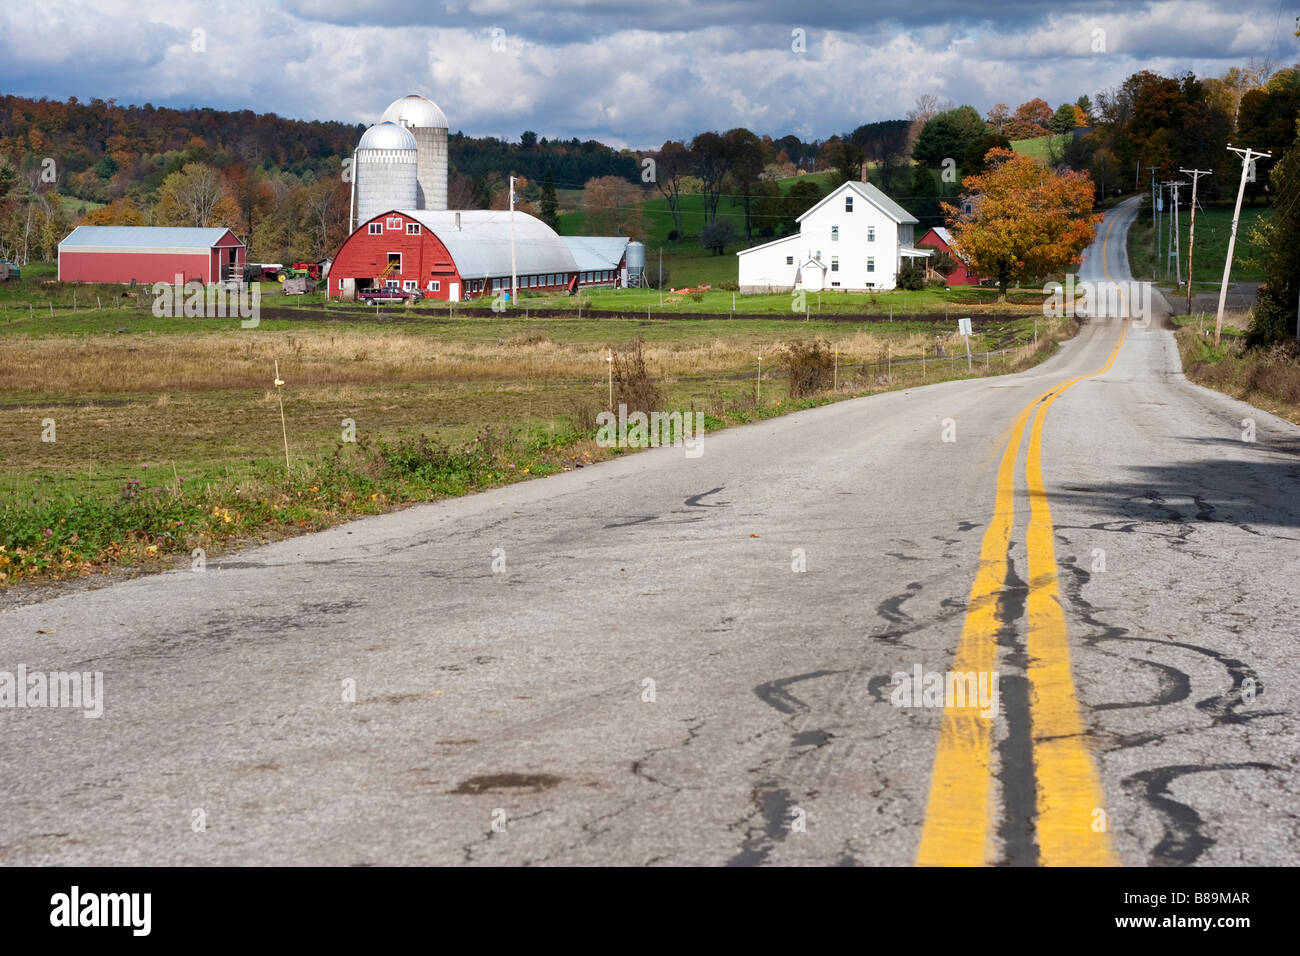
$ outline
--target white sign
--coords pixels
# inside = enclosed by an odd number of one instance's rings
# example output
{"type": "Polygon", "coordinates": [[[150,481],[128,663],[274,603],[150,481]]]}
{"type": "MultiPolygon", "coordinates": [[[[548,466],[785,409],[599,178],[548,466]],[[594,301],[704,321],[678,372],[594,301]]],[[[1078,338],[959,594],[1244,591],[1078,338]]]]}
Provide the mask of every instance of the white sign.
{"type": "Polygon", "coordinates": [[[957,321],[959,322],[958,333],[964,336],[970,336],[972,333],[971,318],[961,318],[957,321]]]}

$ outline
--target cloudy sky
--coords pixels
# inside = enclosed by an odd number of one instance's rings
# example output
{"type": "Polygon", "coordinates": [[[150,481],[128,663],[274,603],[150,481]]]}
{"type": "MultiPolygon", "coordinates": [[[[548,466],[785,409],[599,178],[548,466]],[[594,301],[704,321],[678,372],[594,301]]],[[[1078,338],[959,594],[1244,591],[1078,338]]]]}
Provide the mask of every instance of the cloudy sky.
{"type": "Polygon", "coordinates": [[[552,137],[595,138],[614,145],[651,146],[703,130],[746,126],[760,133],[822,138],[869,121],[900,117],[926,92],[985,110],[997,101],[1015,105],[1038,94],[1054,105],[1113,86],[1138,69],[1217,75],[1230,66],[1269,61],[1285,66],[1300,60],[1300,41],[1294,35],[1300,0],[1112,0],[968,3],[957,0],[834,0],[799,5],[788,0],[400,0],[92,0],[3,0],[0,4],[0,92],[30,96],[116,98],[119,102],[269,111],[297,118],[374,122],[390,100],[412,91],[431,96],[447,113],[452,129],[515,140],[524,128],[552,137]]]}

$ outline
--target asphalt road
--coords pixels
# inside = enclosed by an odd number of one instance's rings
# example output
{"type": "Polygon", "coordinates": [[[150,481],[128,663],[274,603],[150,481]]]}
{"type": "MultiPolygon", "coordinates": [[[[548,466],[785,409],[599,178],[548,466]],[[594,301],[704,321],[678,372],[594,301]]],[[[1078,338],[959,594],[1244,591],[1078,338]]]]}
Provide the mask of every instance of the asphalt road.
{"type": "MultiPolygon", "coordinates": [[[[0,613],[0,670],[103,672],[103,717],[87,720],[77,709],[0,709],[0,862],[107,864],[714,864],[1115,863],[1132,866],[1300,863],[1295,560],[1300,533],[1300,428],[1183,380],[1172,336],[1157,323],[1095,319],[1054,357],[1028,373],[878,395],[706,436],[700,458],[660,448],[563,475],[377,517],[211,562],[204,573],[180,571],[59,597],[0,613]],[[987,717],[921,694],[894,703],[915,672],[997,671],[997,712],[987,717]]],[[[1123,207],[1108,218],[1080,276],[1123,279],[1123,207]]]]}

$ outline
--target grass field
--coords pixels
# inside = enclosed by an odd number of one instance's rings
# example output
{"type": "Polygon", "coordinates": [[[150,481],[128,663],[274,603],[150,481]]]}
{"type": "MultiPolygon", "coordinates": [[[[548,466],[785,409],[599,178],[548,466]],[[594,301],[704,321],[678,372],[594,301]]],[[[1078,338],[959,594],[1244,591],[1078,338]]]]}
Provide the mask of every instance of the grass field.
{"type": "MultiPolygon", "coordinates": [[[[703,411],[710,430],[860,394],[966,375],[952,330],[927,321],[874,322],[700,319],[526,318],[518,313],[387,313],[376,319],[365,309],[311,320],[276,317],[292,310],[269,307],[259,328],[244,330],[232,319],[159,319],[137,306],[0,320],[0,581],[83,575],[120,567],[149,568],[201,548],[212,554],[234,543],[268,540],[403,505],[577,467],[623,451],[594,444],[595,414],[609,403],[610,350],[625,357],[634,338],[644,339],[643,355],[663,410],[703,411]],[[793,341],[823,339],[835,352],[834,383],[794,398],[782,370],[783,349],[793,341]],[[290,462],[286,468],[280,414],[282,399],[290,462]],[[761,401],[755,393],[759,354],[763,355],[761,401]],[[277,360],[284,388],[272,385],[277,360]]],[[[1034,319],[976,319],[976,349],[1007,349],[975,366],[975,375],[1021,368],[1048,353],[1073,327],[1038,316],[1039,349],[1033,349],[1034,319]]],[[[636,384],[616,384],[615,403],[636,384]]]]}
{"type": "MultiPolygon", "coordinates": [[[[1201,208],[1196,214],[1195,275],[1195,290],[1202,291],[1217,288],[1221,282],[1231,228],[1232,206],[1201,208]]],[[[1261,281],[1262,273],[1255,259],[1261,251],[1252,238],[1253,228],[1266,209],[1247,207],[1242,209],[1230,281],[1261,281]]],[[[1131,268],[1135,277],[1149,279],[1153,277],[1154,241],[1155,235],[1148,206],[1145,216],[1141,215],[1128,236],[1128,251],[1131,268]]],[[[1179,212],[1179,256],[1182,278],[1186,280],[1187,258],[1191,226],[1189,210],[1184,207],[1179,212]]],[[[1171,215],[1165,215],[1161,229],[1164,244],[1168,243],[1171,215]]],[[[1172,270],[1166,282],[1162,268],[1160,282],[1171,288],[1176,284],[1172,270]]]]}
{"type": "Polygon", "coordinates": [[[1059,152],[1070,138],[1070,134],[1056,134],[1046,136],[1016,141],[1012,141],[1012,150],[1044,161],[1048,160],[1053,146],[1059,152]]]}

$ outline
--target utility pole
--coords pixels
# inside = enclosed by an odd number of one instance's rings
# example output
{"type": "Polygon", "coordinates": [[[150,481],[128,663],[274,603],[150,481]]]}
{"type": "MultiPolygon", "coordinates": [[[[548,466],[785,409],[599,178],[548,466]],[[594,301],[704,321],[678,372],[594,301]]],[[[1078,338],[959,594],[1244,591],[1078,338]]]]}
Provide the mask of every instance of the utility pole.
{"type": "Polygon", "coordinates": [[[1253,164],[1257,158],[1271,158],[1271,153],[1254,150],[1248,147],[1243,149],[1234,147],[1229,143],[1228,149],[1242,156],[1242,170],[1232,223],[1218,305],[1214,338],[1215,347],[1219,347],[1227,290],[1234,252],[1240,212],[1244,195],[1244,190],[1253,164]]]}
{"type": "Polygon", "coordinates": [[[512,309],[517,305],[517,280],[515,234],[515,220],[514,216],[515,204],[515,194],[514,187],[516,176],[510,175],[509,180],[510,236],[511,254],[511,292],[510,297],[512,309]]]}
{"type": "Polygon", "coordinates": [[[1197,182],[1202,175],[1208,175],[1213,171],[1204,171],[1196,169],[1180,169],[1181,173],[1192,176],[1191,219],[1189,233],[1189,250],[1187,296],[1187,315],[1191,315],[1192,290],[1194,241],[1194,233],[1196,210],[1197,182]]]}
{"type": "MultiPolygon", "coordinates": [[[[1173,203],[1173,224],[1170,235],[1168,257],[1173,259],[1175,264],[1175,274],[1177,286],[1182,286],[1179,252],[1179,190],[1184,183],[1180,181],[1172,181],[1162,184],[1171,190],[1173,203]]],[[[1168,271],[1166,266],[1166,277],[1168,271]]]]}
{"type": "Polygon", "coordinates": [[[662,256],[662,247],[659,247],[658,253],[659,269],[659,281],[658,281],[660,305],[662,308],[663,302],[663,279],[662,256]]]}
{"type": "Polygon", "coordinates": [[[1158,167],[1146,167],[1151,175],[1152,207],[1153,239],[1156,243],[1153,253],[1153,279],[1157,278],[1154,271],[1158,263],[1159,259],[1158,248],[1158,226],[1157,211],[1156,182],[1155,174],[1158,167]]]}

